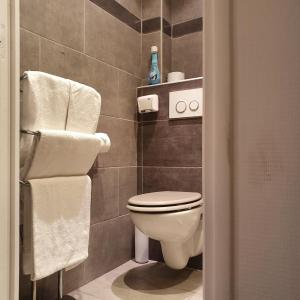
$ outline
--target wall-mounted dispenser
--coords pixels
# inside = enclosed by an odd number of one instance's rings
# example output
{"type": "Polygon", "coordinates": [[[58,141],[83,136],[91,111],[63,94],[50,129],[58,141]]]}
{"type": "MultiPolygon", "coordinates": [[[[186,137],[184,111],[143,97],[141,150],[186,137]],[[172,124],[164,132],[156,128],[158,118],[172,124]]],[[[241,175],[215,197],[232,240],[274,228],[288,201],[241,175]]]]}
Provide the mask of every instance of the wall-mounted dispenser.
{"type": "Polygon", "coordinates": [[[158,95],[154,94],[150,95],[149,95],[138,97],[137,102],[138,100],[138,107],[139,113],[143,113],[156,112],[159,110],[159,106],[158,95]]]}

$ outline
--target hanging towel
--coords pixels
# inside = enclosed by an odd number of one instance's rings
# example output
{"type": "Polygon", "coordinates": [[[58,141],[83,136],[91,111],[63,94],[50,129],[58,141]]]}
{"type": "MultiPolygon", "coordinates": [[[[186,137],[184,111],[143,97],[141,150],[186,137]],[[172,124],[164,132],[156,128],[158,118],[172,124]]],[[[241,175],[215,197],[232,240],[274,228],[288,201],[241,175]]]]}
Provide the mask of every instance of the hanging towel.
{"type": "Polygon", "coordinates": [[[66,130],[71,131],[90,133],[94,134],[96,131],[100,114],[101,104],[101,97],[99,93],[94,89],[88,86],[79,83],[74,81],[70,81],[70,100],[67,119],[66,130]]]}
{"type": "Polygon", "coordinates": [[[98,153],[101,152],[101,148],[107,149],[107,145],[109,140],[108,136],[104,134],[95,135],[61,130],[40,130],[34,139],[30,155],[21,171],[21,178],[25,180],[37,178],[44,178],[62,176],[74,176],[85,175],[90,169],[96,158],[98,153]]]}
{"type": "Polygon", "coordinates": [[[29,180],[29,185],[21,187],[24,200],[24,226],[23,259],[23,268],[25,274],[30,274],[32,280],[38,280],[50,275],[60,270],[71,267],[85,260],[88,256],[88,251],[90,220],[91,186],[91,182],[89,176],[80,176],[76,177],[61,177],[45,179],[35,179],[29,180]]]}
{"type": "MultiPolygon", "coordinates": [[[[64,130],[66,125],[67,112],[69,103],[70,91],[70,80],[65,79],[45,73],[36,71],[28,71],[24,73],[25,79],[21,81],[21,94],[20,117],[21,129],[34,131],[41,129],[47,129],[64,130]]],[[[20,142],[21,154],[20,152],[21,168],[26,160],[25,159],[30,152],[33,137],[22,133],[20,142]]]]}

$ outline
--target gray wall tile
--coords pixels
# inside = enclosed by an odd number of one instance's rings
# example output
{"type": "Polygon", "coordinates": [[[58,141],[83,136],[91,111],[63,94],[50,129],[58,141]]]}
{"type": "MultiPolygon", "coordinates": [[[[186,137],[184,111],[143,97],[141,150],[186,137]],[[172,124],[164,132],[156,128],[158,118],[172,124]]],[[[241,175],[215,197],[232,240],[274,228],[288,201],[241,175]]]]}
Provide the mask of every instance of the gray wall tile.
{"type": "Polygon", "coordinates": [[[21,27],[25,28],[47,38],[58,42],[62,44],[78,50],[83,50],[84,30],[83,14],[84,12],[83,0],[53,0],[49,1],[29,0],[20,0],[20,17],[21,27]]]}
{"type": "Polygon", "coordinates": [[[56,274],[52,274],[52,275],[42,279],[37,282],[37,300],[52,299],[56,299],[57,297],[58,276],[58,273],[54,273],[56,274]]]}
{"type": "Polygon", "coordinates": [[[118,92],[117,88],[118,84],[118,72],[115,68],[91,58],[83,54],[42,38],[41,41],[41,55],[40,70],[46,72],[74,80],[86,84],[95,88],[101,95],[101,114],[114,116],[118,116],[118,111],[119,107],[118,102],[118,92]]]}
{"type": "Polygon", "coordinates": [[[39,70],[39,37],[36,35],[26,30],[22,29],[20,31],[20,73],[22,74],[24,71],[29,70],[39,70]]]}
{"type": "Polygon", "coordinates": [[[119,71],[118,74],[118,117],[131,120],[137,120],[137,97],[136,88],[141,85],[141,80],[125,72],[119,71]]]}
{"type": "Polygon", "coordinates": [[[176,121],[147,122],[143,124],[143,166],[161,166],[184,167],[200,167],[202,164],[202,128],[200,119],[194,119],[196,120],[176,121]]]}
{"type": "Polygon", "coordinates": [[[133,247],[133,225],[128,215],[96,224],[91,227],[90,238],[89,257],[85,264],[85,282],[91,281],[127,261],[132,257],[133,247]]]}
{"type": "Polygon", "coordinates": [[[80,264],[80,265],[68,271],[64,271],[63,278],[64,288],[63,286],[64,294],[66,294],[76,289],[84,284],[84,264],[80,264]]]}
{"type": "Polygon", "coordinates": [[[126,206],[130,197],[132,197],[138,194],[137,172],[137,168],[135,167],[127,167],[123,168],[120,168],[119,171],[119,214],[122,215],[128,214],[129,212],[126,206]]]}
{"type": "Polygon", "coordinates": [[[110,167],[115,166],[115,167],[119,166],[119,138],[120,134],[119,130],[120,126],[119,119],[109,117],[105,116],[101,116],[99,122],[97,130],[97,132],[103,132],[108,134],[111,141],[111,147],[108,153],[99,154],[97,160],[97,167],[110,167]]]}
{"type": "Polygon", "coordinates": [[[86,26],[85,30],[86,44],[86,53],[91,56],[124,70],[139,77],[140,75],[140,55],[141,49],[140,44],[141,34],[137,32],[102,9],[90,1],[86,1],[86,26]]]}
{"type": "Polygon", "coordinates": [[[163,0],[150,0],[152,1],[146,0],[142,0],[142,20],[149,19],[162,16],[161,15],[161,1],[163,0]]]}
{"type": "Polygon", "coordinates": [[[143,164],[143,129],[142,122],[139,122],[138,124],[137,141],[137,164],[138,166],[142,166],[143,164]]]}
{"type": "Polygon", "coordinates": [[[202,188],[202,168],[190,168],[156,167],[143,167],[143,192],[146,193],[166,190],[173,191],[199,192],[201,192],[202,188]]]}
{"type": "Polygon", "coordinates": [[[135,122],[122,120],[120,123],[120,127],[119,148],[118,146],[119,152],[119,165],[122,166],[136,166],[137,164],[137,136],[138,124],[135,122]]]}
{"type": "Polygon", "coordinates": [[[202,44],[203,32],[196,32],[184,36],[172,39],[172,71],[180,71],[185,73],[186,78],[190,78],[201,77],[203,74],[202,50],[202,44]]]}
{"type": "Polygon", "coordinates": [[[163,45],[163,58],[162,77],[162,82],[167,82],[167,77],[168,73],[172,71],[172,38],[166,34],[164,32],[162,41],[163,45]]]}
{"type": "Polygon", "coordinates": [[[100,154],[97,159],[97,167],[126,166],[137,166],[137,126],[138,126],[136,122],[104,116],[101,116],[99,122],[97,132],[104,132],[108,134],[111,140],[112,145],[110,151],[107,153],[100,154]]]}
{"type": "Polygon", "coordinates": [[[171,0],[172,2],[172,23],[175,24],[179,23],[199,17],[203,16],[202,1],[203,0],[171,0]]]}
{"type": "Polygon", "coordinates": [[[162,14],[165,19],[170,23],[172,23],[172,0],[162,0],[163,2],[163,10],[162,14]]]}
{"type": "Polygon", "coordinates": [[[141,8],[142,10],[141,4],[141,0],[116,0],[117,2],[127,9],[133,14],[134,14],[136,17],[141,18],[141,8]]]}
{"type": "Polygon", "coordinates": [[[142,194],[143,192],[143,167],[138,167],[137,170],[137,192],[138,194],[142,194]]]}
{"type": "Polygon", "coordinates": [[[97,168],[93,173],[91,177],[92,181],[92,192],[91,215],[91,224],[99,223],[99,222],[114,218],[119,215],[119,192],[118,188],[119,176],[119,172],[118,168],[111,168],[107,169],[101,168],[102,169],[97,168]]]}

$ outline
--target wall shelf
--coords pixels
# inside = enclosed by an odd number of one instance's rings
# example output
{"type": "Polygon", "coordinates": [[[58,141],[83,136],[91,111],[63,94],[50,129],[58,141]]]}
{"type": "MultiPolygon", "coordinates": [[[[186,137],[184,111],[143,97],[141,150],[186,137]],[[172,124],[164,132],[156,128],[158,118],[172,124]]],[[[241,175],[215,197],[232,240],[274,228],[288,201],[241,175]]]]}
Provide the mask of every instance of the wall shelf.
{"type": "Polygon", "coordinates": [[[137,89],[141,89],[155,87],[161,86],[168,85],[176,84],[184,82],[195,81],[201,79],[203,79],[203,77],[194,77],[196,78],[192,78],[179,81],[171,82],[166,82],[153,85],[146,85],[138,87],[137,88],[137,89]]]}

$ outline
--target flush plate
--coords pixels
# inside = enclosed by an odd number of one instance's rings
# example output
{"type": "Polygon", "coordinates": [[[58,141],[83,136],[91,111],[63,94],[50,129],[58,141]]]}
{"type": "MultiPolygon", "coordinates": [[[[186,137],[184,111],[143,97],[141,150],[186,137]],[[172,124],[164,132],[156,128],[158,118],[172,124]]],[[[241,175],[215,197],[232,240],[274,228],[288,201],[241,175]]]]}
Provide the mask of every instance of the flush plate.
{"type": "Polygon", "coordinates": [[[198,89],[193,89],[171,92],[169,94],[169,119],[185,118],[189,118],[200,117],[203,115],[203,88],[196,88],[198,89]]]}

